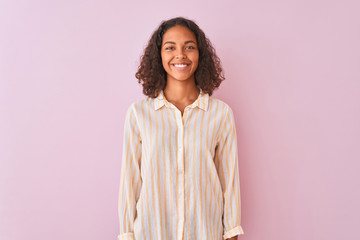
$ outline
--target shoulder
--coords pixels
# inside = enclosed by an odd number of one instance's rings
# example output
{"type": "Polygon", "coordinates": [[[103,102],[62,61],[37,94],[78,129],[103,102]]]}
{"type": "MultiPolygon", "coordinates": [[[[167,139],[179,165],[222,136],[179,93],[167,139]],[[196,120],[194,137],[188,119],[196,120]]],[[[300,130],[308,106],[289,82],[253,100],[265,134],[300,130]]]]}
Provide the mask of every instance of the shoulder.
{"type": "Polygon", "coordinates": [[[138,99],[132,102],[131,103],[128,107],[127,110],[128,113],[134,113],[136,114],[142,111],[147,108],[151,105],[153,105],[153,103],[154,99],[150,97],[147,96],[140,99],[138,99]]]}
{"type": "Polygon", "coordinates": [[[209,96],[209,102],[210,108],[214,109],[213,108],[217,109],[217,111],[221,111],[223,110],[227,115],[228,113],[232,114],[232,109],[229,105],[229,104],[222,100],[211,96],[209,96]]]}

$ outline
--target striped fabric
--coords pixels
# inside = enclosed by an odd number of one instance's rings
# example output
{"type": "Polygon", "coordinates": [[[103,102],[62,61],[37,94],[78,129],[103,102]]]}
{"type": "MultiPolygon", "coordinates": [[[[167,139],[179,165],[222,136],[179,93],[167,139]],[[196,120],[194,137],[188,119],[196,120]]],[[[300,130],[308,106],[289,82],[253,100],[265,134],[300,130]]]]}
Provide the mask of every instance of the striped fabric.
{"type": "Polygon", "coordinates": [[[244,233],[241,224],[241,212],[240,183],[238,169],[237,141],[235,125],[232,109],[224,102],[211,96],[200,89],[200,93],[196,101],[186,107],[183,114],[171,103],[166,100],[163,91],[155,98],[146,97],[131,104],[127,111],[125,121],[118,209],[120,224],[120,233],[117,240],[143,240],[147,239],[154,240],[217,240],[230,238],[244,233]]]}

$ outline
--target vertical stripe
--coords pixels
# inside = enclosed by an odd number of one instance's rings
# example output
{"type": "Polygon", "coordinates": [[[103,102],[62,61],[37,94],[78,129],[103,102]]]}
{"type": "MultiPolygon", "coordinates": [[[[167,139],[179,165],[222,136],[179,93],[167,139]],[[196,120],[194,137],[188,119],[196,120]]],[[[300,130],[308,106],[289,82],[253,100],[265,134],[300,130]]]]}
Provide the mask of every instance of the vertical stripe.
{"type": "MultiPolygon", "coordinates": [[[[179,170],[178,161],[178,152],[176,147],[178,146],[178,137],[179,131],[177,126],[176,117],[176,113],[175,111],[171,109],[173,113],[174,118],[173,119],[175,123],[176,128],[175,141],[175,148],[176,150],[174,151],[176,156],[176,167],[175,171],[176,177],[176,218],[177,221],[173,223],[176,225],[175,231],[176,230],[177,230],[178,226],[179,218],[181,215],[180,216],[179,201],[179,194],[178,196],[179,190],[179,181],[178,168],[179,170]]],[[[174,236],[177,236],[177,231],[174,232],[174,236]]],[[[173,214],[175,215],[174,213],[171,214],[173,214]]]]}
{"type": "MultiPolygon", "coordinates": [[[[196,128],[198,127],[198,118],[200,111],[199,109],[195,109],[191,108],[191,115],[192,117],[195,110],[196,112],[196,116],[194,120],[193,126],[193,130],[191,131],[192,135],[192,139],[191,137],[190,140],[192,140],[192,142],[189,142],[189,136],[188,134],[188,141],[187,143],[188,149],[192,149],[193,154],[192,154],[193,156],[189,162],[190,158],[190,157],[188,158],[189,168],[187,169],[191,169],[190,165],[195,165],[196,158],[196,154],[195,154],[197,149],[195,149],[195,146],[198,146],[195,144],[196,138],[196,133],[198,132],[196,128]]],[[[191,181],[187,180],[193,187],[196,181],[191,181]]],[[[192,226],[188,228],[190,234],[190,229],[193,229],[195,225],[192,226]]],[[[188,129],[190,129],[190,120],[189,122],[188,129]]],[[[193,211],[195,211],[195,209],[190,209],[193,211]]],[[[194,199],[191,199],[191,201],[194,201],[194,199]]],[[[191,194],[189,193],[188,193],[189,195],[191,194]]],[[[190,206],[190,204],[187,205],[190,206]]],[[[189,221],[190,223],[190,218],[189,221]]],[[[189,204],[189,201],[188,202],[189,204]]],[[[195,204],[194,205],[195,207],[195,204]]]]}
{"type": "Polygon", "coordinates": [[[165,130],[166,130],[164,122],[163,109],[161,111],[162,128],[161,133],[162,131],[162,140],[161,144],[162,154],[163,173],[164,179],[163,187],[164,197],[164,217],[165,217],[164,221],[164,225],[165,237],[162,239],[167,239],[167,233],[168,229],[167,220],[167,201],[166,187],[168,183],[167,182],[167,177],[166,167],[168,164],[168,159],[165,155],[165,130]]]}
{"type": "MultiPolygon", "coordinates": [[[[204,121],[205,113],[202,113],[201,123],[200,136],[200,144],[204,143],[203,142],[203,135],[204,121]]],[[[201,168],[203,157],[203,151],[200,151],[199,159],[200,167],[200,187],[201,185],[201,168]]],[[[202,216],[203,208],[202,204],[198,204],[200,205],[200,216],[202,216]]],[[[202,199],[202,195],[202,191],[200,191],[200,198],[202,199]]],[[[209,126],[207,123],[207,135],[208,133],[209,126]]],[[[206,156],[204,160],[207,161],[207,160],[206,156]]],[[[201,199],[200,203],[201,202],[203,202],[201,199]]],[[[196,226],[193,227],[196,229],[196,226]]],[[[206,155],[207,155],[207,151],[206,151],[206,155]]],[[[194,174],[194,178],[195,180],[195,176],[194,174]]],[[[195,215],[196,217],[196,213],[195,211],[195,215]]],[[[210,114],[207,115],[210,116],[210,114]]],[[[196,140],[195,138],[194,140],[196,140]]],[[[202,239],[201,237],[200,239],[202,239]]],[[[208,120],[209,122],[209,119],[208,120]]],[[[205,149],[206,150],[206,147],[205,149]]],[[[194,171],[195,173],[195,170],[194,171]]],[[[196,193],[195,194],[196,196],[196,193]]]]}
{"type": "MultiPolygon", "coordinates": [[[[190,227],[190,216],[189,218],[190,210],[190,201],[189,203],[190,197],[189,188],[189,184],[187,184],[185,185],[186,193],[186,204],[187,202],[186,213],[187,231],[188,231],[187,238],[187,239],[191,239],[190,232],[191,234],[190,227]]],[[[185,165],[190,165],[189,149],[189,145],[190,127],[190,119],[189,119],[191,116],[188,117],[189,120],[187,121],[183,121],[185,122],[184,126],[185,126],[187,130],[186,133],[186,141],[185,146],[184,146],[186,150],[185,155],[185,165]]],[[[192,109],[185,109],[184,112],[184,117],[186,120],[186,115],[187,111],[191,111],[192,113],[192,109]]],[[[189,175],[189,171],[185,171],[185,176],[189,175]]]]}
{"type": "MultiPolygon", "coordinates": [[[[171,117],[169,111],[170,111],[169,108],[166,108],[167,112],[167,117],[169,124],[169,152],[168,150],[169,156],[169,166],[171,167],[173,162],[172,161],[172,144],[173,140],[172,135],[172,130],[171,117]]],[[[173,211],[173,192],[172,183],[173,185],[172,175],[173,171],[169,169],[169,177],[170,181],[168,184],[170,198],[169,202],[170,206],[170,211],[173,211]]],[[[175,232],[170,226],[170,233],[172,237],[172,234],[176,234],[176,230],[175,232]]],[[[172,212],[168,215],[173,216],[172,212]]]]}
{"type": "MultiPolygon", "coordinates": [[[[182,119],[184,127],[184,136],[186,136],[184,146],[185,150],[184,161],[185,170],[184,168],[184,175],[185,181],[188,175],[189,177],[189,167],[187,167],[191,165],[190,153],[189,155],[190,149],[189,141],[190,135],[194,131],[190,131],[191,121],[193,113],[193,109],[192,108],[186,107],[184,110],[183,118],[182,119]]],[[[185,182],[184,186],[185,190],[185,222],[187,225],[185,230],[189,233],[184,235],[187,239],[191,239],[190,236],[191,231],[190,228],[190,208],[191,204],[190,203],[190,190],[189,192],[190,185],[189,181],[186,181],[185,182]]]]}
{"type": "MultiPolygon", "coordinates": [[[[126,152],[125,159],[122,161],[125,161],[125,172],[130,171],[131,171],[131,159],[129,158],[129,154],[130,144],[132,141],[132,129],[133,128],[129,129],[129,139],[125,142],[127,146],[126,148],[126,152]]],[[[128,222],[124,222],[124,224],[123,228],[127,231],[131,230],[130,229],[130,225],[131,221],[130,222],[131,212],[126,211],[129,209],[125,209],[125,217],[127,218],[128,222]]],[[[122,189],[123,196],[126,196],[126,204],[130,210],[131,206],[131,202],[129,198],[129,196],[133,193],[129,192],[125,192],[125,194],[122,189]]],[[[129,117],[128,121],[130,122],[128,124],[131,128],[131,121],[132,113],[129,117]]],[[[129,189],[132,189],[132,183],[133,182],[129,181],[129,189]]],[[[122,188],[123,190],[124,188],[124,184],[122,184],[122,188]]],[[[127,175],[123,175],[127,178],[129,176],[127,175]]],[[[130,173],[130,175],[129,178],[131,175],[130,173]]]]}
{"type": "MultiPolygon", "coordinates": [[[[150,230],[150,239],[153,239],[153,236],[152,229],[155,233],[155,239],[159,239],[158,236],[159,225],[157,221],[157,216],[155,213],[154,209],[154,205],[158,203],[155,200],[155,187],[153,169],[153,158],[153,151],[150,150],[150,148],[149,147],[150,156],[149,163],[151,185],[150,194],[149,198],[147,202],[148,206],[148,215],[149,225],[151,224],[150,223],[154,222],[154,228],[150,227],[149,232],[150,230]],[[152,201],[151,204],[149,203],[150,199],[152,201]],[[149,216],[153,216],[152,220],[149,216]],[[151,213],[150,211],[151,208],[151,213]]],[[[151,137],[152,135],[152,127],[151,110],[149,106],[147,106],[148,114],[148,118],[149,128],[145,130],[149,131],[148,135],[149,137],[149,145],[151,148],[152,144],[153,146],[151,137]]],[[[146,104],[149,105],[149,102],[146,104]]]]}
{"type": "MultiPolygon", "coordinates": [[[[190,104],[189,106],[185,107],[184,110],[183,120],[184,126],[184,132],[186,136],[185,145],[184,143],[185,151],[185,157],[184,155],[186,169],[184,170],[185,174],[185,184],[186,196],[185,195],[186,201],[185,203],[186,207],[186,213],[185,211],[187,227],[186,225],[187,234],[185,234],[186,238],[188,239],[192,239],[191,234],[193,226],[190,225],[191,220],[190,216],[192,209],[191,210],[192,205],[190,201],[194,200],[190,198],[190,186],[195,183],[193,183],[186,181],[187,179],[190,175],[191,171],[190,172],[190,167],[193,163],[192,164],[193,159],[190,156],[190,151],[192,152],[194,151],[192,145],[190,145],[191,138],[190,137],[195,132],[191,131],[190,132],[191,122],[194,110],[190,104]]],[[[196,104],[196,100],[194,104],[196,104]]]]}
{"type": "MultiPolygon", "coordinates": [[[[146,232],[145,221],[146,221],[144,218],[145,216],[144,212],[139,213],[140,216],[141,214],[141,223],[142,235],[145,236],[146,236],[146,232]]],[[[149,202],[146,200],[142,200],[141,203],[141,209],[143,212],[145,208],[144,204],[146,204],[143,202],[149,202]]],[[[141,111],[142,115],[140,116],[144,116],[144,109],[143,100],[141,103],[141,111]]],[[[146,159],[142,159],[141,167],[142,166],[145,170],[144,165],[146,165],[146,159]]],[[[144,193],[147,197],[148,196],[146,184],[144,187],[144,193]]],[[[146,178],[147,173],[145,172],[147,171],[142,171],[143,178],[146,178]]],[[[146,144],[144,144],[144,148],[141,149],[144,149],[145,157],[146,155],[146,150],[145,152],[146,146],[146,144]]],[[[143,121],[143,129],[145,129],[145,121],[143,121]]],[[[146,139],[146,132],[144,132],[144,139],[146,139]]],[[[147,182],[146,180],[145,185],[147,182]]],[[[137,106],[136,104],[135,106],[137,106]]]]}
{"type": "MultiPolygon", "coordinates": [[[[226,175],[228,179],[226,180],[226,184],[229,184],[226,189],[227,193],[227,197],[229,200],[231,192],[230,190],[231,188],[231,172],[229,164],[230,164],[229,161],[222,161],[224,162],[226,166],[226,170],[227,174],[226,175]]],[[[233,224],[229,224],[233,222],[233,210],[232,212],[230,201],[228,204],[228,208],[227,210],[231,217],[227,218],[228,226],[229,229],[232,225],[233,224]]],[[[230,144],[225,144],[225,141],[224,143],[226,148],[225,151],[226,156],[225,159],[230,159],[230,157],[229,157],[231,153],[230,150],[230,144]]],[[[227,121],[228,123],[229,121],[229,116],[228,114],[226,115],[227,121]]],[[[226,124],[226,129],[227,129],[231,126],[227,125],[226,124]]],[[[226,141],[228,141],[228,139],[223,140],[226,141]]],[[[228,112],[229,114],[229,109],[228,112]]],[[[229,131],[228,129],[227,132],[229,131]]]]}
{"type": "MultiPolygon", "coordinates": [[[[212,210],[213,208],[212,200],[215,193],[214,187],[211,180],[212,180],[211,176],[213,176],[213,166],[212,168],[213,160],[212,162],[208,162],[209,156],[209,152],[206,148],[205,150],[206,152],[205,159],[208,164],[210,168],[210,173],[208,176],[211,191],[210,195],[210,199],[209,206],[210,206],[209,217],[208,216],[210,223],[209,229],[210,231],[210,235],[212,239],[216,239],[214,236],[214,230],[213,226],[214,220],[211,213],[214,211],[214,215],[215,214],[217,207],[215,203],[214,206],[214,210],[212,210]]],[[[211,143],[211,141],[209,145],[209,124],[207,124],[206,129],[206,146],[209,146],[211,143]]],[[[210,121],[210,115],[208,115],[207,123],[208,122],[210,121]]]]}
{"type": "MultiPolygon", "coordinates": [[[[215,107],[215,110],[213,114],[215,115],[213,118],[218,121],[214,121],[214,123],[212,127],[212,138],[210,144],[210,150],[214,149],[216,144],[216,137],[218,133],[218,129],[220,129],[221,123],[221,118],[219,118],[219,114],[220,115],[218,111],[219,107],[219,102],[217,101],[209,101],[209,107],[210,109],[214,109],[215,107]],[[216,107],[212,106],[216,103],[216,107]]],[[[214,225],[216,230],[216,236],[220,235],[220,230],[222,226],[221,218],[222,217],[218,216],[216,217],[216,221],[214,221],[214,225]]],[[[218,197],[216,200],[217,205],[220,209],[221,207],[219,202],[219,198],[222,198],[223,197],[219,194],[222,192],[217,189],[218,191],[218,197]]],[[[215,168],[216,167],[218,166],[218,162],[217,159],[219,158],[214,159],[215,168]]],[[[217,176],[214,176],[214,178],[217,178],[217,176]]],[[[210,128],[210,124],[208,127],[210,128]]],[[[214,155],[216,157],[215,152],[214,155]]]]}
{"type": "Polygon", "coordinates": [[[164,161],[160,161],[159,154],[160,150],[159,145],[162,147],[163,144],[158,142],[158,132],[159,134],[158,128],[158,124],[157,113],[154,114],[155,120],[154,118],[155,124],[155,141],[156,157],[154,163],[156,167],[157,174],[153,178],[157,177],[157,193],[155,193],[158,198],[158,203],[160,210],[159,208],[160,225],[159,229],[157,229],[161,237],[161,239],[165,239],[164,233],[165,225],[164,221],[163,216],[165,213],[165,209],[161,208],[165,205],[165,201],[162,197],[161,190],[162,183],[161,185],[160,179],[161,177],[160,172],[160,168],[162,165],[164,161]]]}
{"type": "MultiPolygon", "coordinates": [[[[204,162],[205,178],[205,187],[204,185],[205,191],[205,195],[204,193],[205,198],[204,202],[207,203],[208,203],[207,196],[208,189],[209,187],[207,179],[208,172],[208,168],[206,160],[208,160],[205,158],[201,158],[201,162],[202,161],[204,162]]],[[[210,231],[209,220],[210,215],[209,217],[210,207],[212,206],[209,206],[205,212],[206,220],[206,226],[207,236],[210,236],[209,229],[210,231]]]]}

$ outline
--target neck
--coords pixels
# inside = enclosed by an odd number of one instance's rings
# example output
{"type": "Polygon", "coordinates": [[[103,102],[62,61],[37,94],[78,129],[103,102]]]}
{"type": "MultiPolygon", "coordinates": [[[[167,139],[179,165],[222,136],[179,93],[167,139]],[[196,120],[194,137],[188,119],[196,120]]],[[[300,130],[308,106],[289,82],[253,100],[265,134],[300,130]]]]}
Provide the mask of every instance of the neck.
{"type": "Polygon", "coordinates": [[[196,100],[200,92],[194,81],[189,82],[171,81],[167,81],[167,84],[164,90],[164,94],[166,99],[171,102],[186,102],[196,100]]]}

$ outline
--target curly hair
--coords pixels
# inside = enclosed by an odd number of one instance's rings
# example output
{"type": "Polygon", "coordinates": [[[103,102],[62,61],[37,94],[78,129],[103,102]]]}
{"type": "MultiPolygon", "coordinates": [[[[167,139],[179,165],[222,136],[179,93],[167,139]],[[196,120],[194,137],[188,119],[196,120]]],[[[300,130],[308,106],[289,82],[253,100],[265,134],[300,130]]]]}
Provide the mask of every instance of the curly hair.
{"type": "Polygon", "coordinates": [[[222,81],[225,80],[220,60],[216,54],[216,52],[210,41],[196,23],[191,20],[182,17],[178,17],[161,22],[160,26],[154,31],[140,59],[140,64],[135,75],[139,82],[143,87],[143,93],[147,96],[154,98],[158,96],[159,92],[165,88],[167,80],[167,74],[162,64],[161,53],[161,47],[163,36],[168,29],[177,25],[181,25],[187,28],[194,33],[196,38],[199,52],[199,61],[198,66],[194,74],[195,80],[195,84],[202,89],[204,93],[208,93],[210,97],[214,90],[219,87],[222,81]]]}

